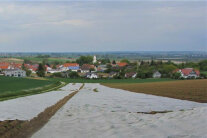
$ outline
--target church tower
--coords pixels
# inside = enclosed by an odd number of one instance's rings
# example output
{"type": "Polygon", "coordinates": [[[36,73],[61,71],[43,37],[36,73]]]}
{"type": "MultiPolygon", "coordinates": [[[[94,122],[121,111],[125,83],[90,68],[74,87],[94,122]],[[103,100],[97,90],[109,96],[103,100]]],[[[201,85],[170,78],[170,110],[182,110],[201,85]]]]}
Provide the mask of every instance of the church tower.
{"type": "Polygon", "coordinates": [[[94,55],[93,59],[93,63],[96,63],[97,62],[96,55],[94,55]]]}

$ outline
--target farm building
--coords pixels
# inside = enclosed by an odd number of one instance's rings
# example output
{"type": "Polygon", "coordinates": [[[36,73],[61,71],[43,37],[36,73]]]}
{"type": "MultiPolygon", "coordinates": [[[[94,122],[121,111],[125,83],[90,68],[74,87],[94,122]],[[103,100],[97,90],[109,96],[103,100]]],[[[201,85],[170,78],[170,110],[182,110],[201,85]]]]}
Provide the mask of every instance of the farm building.
{"type": "Polygon", "coordinates": [[[153,73],[153,78],[161,78],[161,73],[158,71],[157,71],[153,73]]]}
{"type": "Polygon", "coordinates": [[[129,72],[125,74],[125,78],[136,78],[137,73],[135,72],[129,72]]]}
{"type": "Polygon", "coordinates": [[[96,70],[96,67],[93,65],[87,64],[83,64],[81,67],[81,73],[86,73],[91,71],[89,70],[96,70]]]}
{"type": "Polygon", "coordinates": [[[179,69],[175,71],[181,73],[181,77],[186,78],[198,78],[200,75],[200,71],[199,70],[195,70],[192,68],[187,68],[183,69],[179,69]]]}
{"type": "Polygon", "coordinates": [[[26,71],[18,69],[7,69],[3,71],[3,72],[5,76],[14,77],[26,77],[26,71]]]}

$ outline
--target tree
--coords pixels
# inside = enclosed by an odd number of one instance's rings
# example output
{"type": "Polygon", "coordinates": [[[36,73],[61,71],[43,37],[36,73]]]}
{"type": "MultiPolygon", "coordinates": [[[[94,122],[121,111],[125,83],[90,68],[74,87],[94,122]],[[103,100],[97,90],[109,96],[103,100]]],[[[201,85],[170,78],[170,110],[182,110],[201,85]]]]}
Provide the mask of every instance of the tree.
{"type": "Polygon", "coordinates": [[[116,64],[116,61],[114,60],[113,59],[112,64],[116,64]]]}
{"type": "Polygon", "coordinates": [[[105,64],[110,63],[110,59],[106,58],[107,59],[103,59],[99,60],[101,61],[101,64],[105,64]]]}
{"type": "Polygon", "coordinates": [[[72,78],[78,78],[79,76],[80,75],[76,72],[73,71],[69,73],[69,77],[72,78]]]}
{"type": "Polygon", "coordinates": [[[39,77],[45,77],[45,73],[46,69],[44,65],[45,64],[40,63],[38,67],[37,74],[39,77]]]}
{"type": "Polygon", "coordinates": [[[144,65],[144,61],[141,61],[140,64],[140,66],[144,65]]]}
{"type": "Polygon", "coordinates": [[[26,76],[30,76],[32,72],[30,71],[32,70],[28,70],[24,65],[24,62],[21,67],[22,69],[22,70],[26,71],[26,76]]]}
{"type": "Polygon", "coordinates": [[[151,60],[150,66],[154,66],[156,63],[155,64],[154,60],[151,60]]]}
{"type": "Polygon", "coordinates": [[[126,63],[130,64],[129,63],[131,62],[127,59],[123,59],[119,62],[126,63]]]}
{"type": "Polygon", "coordinates": [[[57,69],[56,65],[54,65],[53,64],[52,69],[57,69]]]}
{"type": "Polygon", "coordinates": [[[161,73],[163,77],[171,77],[172,73],[175,69],[176,69],[178,68],[174,65],[170,64],[165,64],[159,68],[159,70],[161,73]]]}
{"type": "Polygon", "coordinates": [[[49,64],[48,61],[47,57],[46,59],[45,57],[42,62],[44,65],[49,64]]]}
{"type": "Polygon", "coordinates": [[[63,77],[62,73],[58,72],[56,73],[54,73],[50,76],[53,77],[58,77],[62,78],[63,77]]]}
{"type": "Polygon", "coordinates": [[[32,71],[27,69],[26,72],[26,76],[31,76],[32,72],[32,71]]]}
{"type": "Polygon", "coordinates": [[[92,64],[93,58],[92,56],[83,56],[79,57],[76,61],[79,65],[88,64],[92,64]]]}
{"type": "Polygon", "coordinates": [[[110,73],[112,69],[112,65],[111,64],[107,64],[106,67],[107,69],[103,72],[107,73],[110,73]]]}
{"type": "Polygon", "coordinates": [[[207,60],[202,60],[204,61],[200,61],[199,64],[198,62],[200,70],[205,71],[207,71],[207,60]]]}
{"type": "Polygon", "coordinates": [[[24,59],[24,62],[22,63],[27,64],[32,64],[32,61],[28,60],[29,59],[24,59]]]}
{"type": "Polygon", "coordinates": [[[67,61],[65,62],[67,63],[71,63],[71,61],[69,60],[67,61]]]}
{"type": "Polygon", "coordinates": [[[172,76],[173,79],[179,79],[181,77],[181,73],[177,72],[175,73],[173,73],[172,76]]]}
{"type": "Polygon", "coordinates": [[[24,62],[21,67],[22,70],[26,70],[26,67],[24,66],[24,62]]]}

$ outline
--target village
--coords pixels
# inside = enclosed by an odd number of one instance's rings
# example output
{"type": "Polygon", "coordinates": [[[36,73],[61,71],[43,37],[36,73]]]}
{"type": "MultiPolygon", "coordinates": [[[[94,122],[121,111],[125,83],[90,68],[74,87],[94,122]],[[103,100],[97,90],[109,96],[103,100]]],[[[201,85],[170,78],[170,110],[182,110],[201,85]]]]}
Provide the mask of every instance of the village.
{"type": "MultiPolygon", "coordinates": [[[[12,63],[8,62],[0,62],[0,75],[4,76],[13,77],[50,77],[71,78],[75,78],[98,79],[127,79],[132,78],[134,79],[139,78],[143,79],[148,78],[164,78],[183,79],[187,79],[206,78],[206,74],[200,73],[199,62],[197,67],[193,68],[196,63],[183,63],[177,64],[170,61],[166,62],[152,60],[150,61],[144,61],[130,62],[129,60],[125,59],[118,61],[113,60],[112,62],[108,59],[99,59],[95,56],[82,56],[74,61],[56,65],[47,63],[43,61],[43,63],[35,64],[23,62],[22,64],[13,62],[12,63]]],[[[202,63],[207,61],[199,61],[202,63]]]]}

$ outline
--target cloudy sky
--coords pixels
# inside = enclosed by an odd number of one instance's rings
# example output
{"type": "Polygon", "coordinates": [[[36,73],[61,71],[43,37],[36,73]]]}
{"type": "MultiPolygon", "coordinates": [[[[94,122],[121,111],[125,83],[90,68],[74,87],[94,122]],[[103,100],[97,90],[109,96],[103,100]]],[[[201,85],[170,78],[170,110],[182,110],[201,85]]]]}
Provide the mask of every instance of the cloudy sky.
{"type": "Polygon", "coordinates": [[[207,51],[207,1],[164,1],[132,1],[128,2],[124,1],[109,1],[105,2],[95,1],[91,2],[51,1],[30,1],[26,2],[22,1],[16,2],[0,1],[0,52],[79,52],[102,51],[186,51],[207,51]]]}

